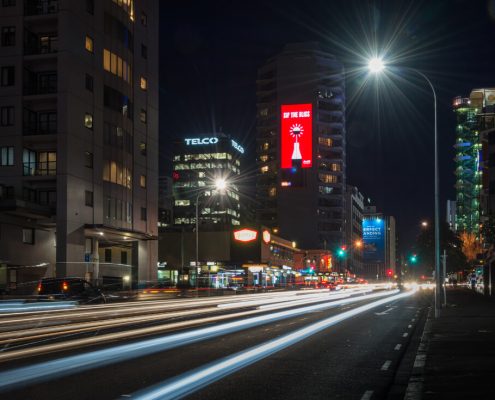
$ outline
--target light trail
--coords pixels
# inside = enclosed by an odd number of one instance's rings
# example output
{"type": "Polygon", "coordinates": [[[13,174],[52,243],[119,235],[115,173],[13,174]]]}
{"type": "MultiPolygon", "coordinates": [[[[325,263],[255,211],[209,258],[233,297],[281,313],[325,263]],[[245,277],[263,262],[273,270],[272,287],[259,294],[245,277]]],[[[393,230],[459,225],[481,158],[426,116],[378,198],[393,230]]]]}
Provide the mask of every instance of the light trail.
{"type": "Polygon", "coordinates": [[[381,305],[407,297],[415,292],[406,292],[370,303],[328,318],[292,332],[279,338],[268,341],[262,344],[240,352],[208,365],[186,373],[134,393],[130,397],[139,400],[170,400],[179,399],[200,389],[220,379],[305,339],[331,326],[381,305]]]}
{"type": "MultiPolygon", "coordinates": [[[[105,349],[88,352],[5,371],[0,373],[0,391],[12,390],[19,387],[69,375],[82,372],[96,367],[100,368],[108,365],[179,347],[261,325],[284,319],[291,318],[307,313],[353,303],[387,296],[391,299],[398,291],[382,292],[364,296],[308,306],[249,318],[170,335],[112,347],[105,349]]],[[[101,342],[99,337],[90,338],[97,343],[101,342]]],[[[8,353],[0,357],[5,359],[8,353]]]]}
{"type": "Polygon", "coordinates": [[[77,307],[77,303],[73,301],[67,301],[45,302],[47,303],[39,302],[27,303],[19,301],[19,302],[0,303],[0,313],[6,313],[10,314],[15,313],[19,313],[23,314],[29,312],[34,312],[53,311],[60,310],[65,311],[69,309],[73,309],[77,307]]]}
{"type": "MultiPolygon", "coordinates": [[[[199,318],[192,320],[151,327],[147,327],[123,332],[104,334],[92,337],[72,340],[53,344],[46,344],[24,349],[9,348],[7,352],[0,354],[0,362],[9,361],[15,359],[44,354],[57,351],[68,350],[85,346],[100,345],[106,342],[111,341],[133,338],[140,336],[161,333],[179,329],[188,328],[194,326],[236,318],[245,317],[264,312],[277,309],[294,307],[306,304],[327,302],[349,296],[342,293],[334,294],[329,299],[328,294],[324,297],[315,299],[306,297],[296,302],[277,303],[271,306],[262,306],[255,310],[204,318],[199,318]]],[[[64,333],[68,335],[106,328],[105,321],[93,323],[90,329],[84,329],[84,324],[77,330],[70,330],[71,325],[67,325],[60,327],[54,327],[50,329],[66,329],[66,331],[58,331],[58,335],[64,333]]],[[[43,329],[29,329],[27,332],[34,332],[28,339],[40,341],[56,335],[51,333],[49,328],[43,328],[46,334],[43,334],[43,329]]],[[[14,338],[7,339],[1,343],[6,344],[26,341],[26,336],[18,339],[14,338]]],[[[126,318],[124,322],[131,324],[137,322],[135,317],[126,318]]],[[[167,318],[167,315],[160,314],[156,319],[167,318]]],[[[7,336],[10,336],[22,331],[8,332],[7,336]]],[[[192,310],[192,314],[197,313],[198,310],[192,310]]],[[[109,320],[108,324],[111,324],[115,320],[109,320]]],[[[215,311],[216,307],[210,311],[215,311]]]]}

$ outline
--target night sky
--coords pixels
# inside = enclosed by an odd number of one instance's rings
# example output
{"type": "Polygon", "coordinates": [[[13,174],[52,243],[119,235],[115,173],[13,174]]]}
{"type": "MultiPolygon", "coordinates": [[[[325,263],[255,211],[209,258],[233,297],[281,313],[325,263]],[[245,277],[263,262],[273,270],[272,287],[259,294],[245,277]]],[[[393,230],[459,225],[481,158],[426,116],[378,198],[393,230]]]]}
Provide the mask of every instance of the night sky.
{"type": "Polygon", "coordinates": [[[419,232],[421,219],[433,220],[433,98],[427,83],[405,67],[419,69],[429,77],[437,91],[438,105],[440,156],[441,219],[445,220],[445,201],[454,198],[454,162],[455,119],[451,107],[452,97],[459,95],[468,96],[471,88],[495,86],[495,1],[479,0],[377,1],[328,0],[324,1],[184,1],[160,1],[160,173],[171,173],[171,139],[220,130],[237,138],[247,149],[244,164],[252,175],[255,159],[255,84],[257,69],[270,57],[280,52],[286,43],[318,41],[331,47],[333,52],[345,65],[347,72],[347,182],[358,187],[384,214],[396,216],[398,226],[399,247],[406,252],[419,232]],[[366,57],[375,54],[383,55],[394,67],[381,79],[369,76],[364,69],[366,57]]]}

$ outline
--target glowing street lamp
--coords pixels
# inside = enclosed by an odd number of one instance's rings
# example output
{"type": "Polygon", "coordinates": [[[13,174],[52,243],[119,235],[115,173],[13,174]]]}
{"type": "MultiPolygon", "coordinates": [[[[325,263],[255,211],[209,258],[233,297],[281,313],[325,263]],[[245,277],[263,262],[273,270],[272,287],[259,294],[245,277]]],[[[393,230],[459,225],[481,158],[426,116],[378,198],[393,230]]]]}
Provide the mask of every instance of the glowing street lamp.
{"type": "Polygon", "coordinates": [[[421,224],[422,227],[424,228],[428,227],[428,222],[426,221],[422,221],[421,224]]]}
{"type": "MultiPolygon", "coordinates": [[[[426,80],[432,91],[433,96],[434,114],[434,179],[434,209],[435,213],[434,218],[435,240],[435,278],[436,282],[435,301],[435,317],[439,317],[439,312],[441,305],[441,301],[442,281],[440,273],[440,245],[439,222],[439,182],[438,159],[438,144],[437,121],[437,99],[435,90],[433,85],[427,76],[419,70],[407,67],[406,70],[409,70],[419,75],[426,80]]],[[[385,64],[381,58],[374,58],[369,61],[368,65],[369,71],[376,74],[385,69],[385,64]]]]}

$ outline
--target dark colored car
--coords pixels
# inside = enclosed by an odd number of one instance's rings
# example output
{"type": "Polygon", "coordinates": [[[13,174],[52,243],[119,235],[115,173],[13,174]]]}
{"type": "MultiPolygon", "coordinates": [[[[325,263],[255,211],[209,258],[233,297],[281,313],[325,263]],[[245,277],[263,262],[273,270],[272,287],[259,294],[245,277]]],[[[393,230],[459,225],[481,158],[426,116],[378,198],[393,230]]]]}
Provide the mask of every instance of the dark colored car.
{"type": "Polygon", "coordinates": [[[44,278],[39,282],[37,290],[39,300],[67,300],[76,301],[81,304],[106,303],[106,299],[101,290],[93,286],[92,284],[81,278],[71,278],[44,278]]]}

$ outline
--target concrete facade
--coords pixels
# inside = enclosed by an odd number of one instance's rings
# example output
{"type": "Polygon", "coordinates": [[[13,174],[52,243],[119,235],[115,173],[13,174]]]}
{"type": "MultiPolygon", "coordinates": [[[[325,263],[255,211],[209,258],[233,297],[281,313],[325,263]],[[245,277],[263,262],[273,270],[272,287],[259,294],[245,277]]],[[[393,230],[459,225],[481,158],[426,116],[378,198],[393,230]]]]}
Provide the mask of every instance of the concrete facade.
{"type": "Polygon", "coordinates": [[[49,263],[47,276],[85,275],[90,279],[101,279],[101,273],[121,278],[132,270],[133,281],[153,279],[156,274],[157,250],[158,136],[158,1],[150,0],[106,1],[32,0],[1,8],[0,26],[15,27],[14,45],[0,47],[0,65],[2,69],[13,67],[13,84],[0,86],[0,107],[12,107],[14,114],[13,124],[0,126],[0,148],[13,148],[12,165],[0,165],[0,222],[3,237],[0,243],[0,259],[13,268],[49,263]],[[127,266],[119,267],[120,260],[103,272],[99,265],[102,252],[111,246],[130,253],[127,266]],[[22,239],[22,231],[27,228],[32,229],[33,240],[29,243],[22,239]]]}

